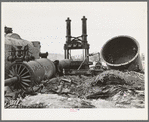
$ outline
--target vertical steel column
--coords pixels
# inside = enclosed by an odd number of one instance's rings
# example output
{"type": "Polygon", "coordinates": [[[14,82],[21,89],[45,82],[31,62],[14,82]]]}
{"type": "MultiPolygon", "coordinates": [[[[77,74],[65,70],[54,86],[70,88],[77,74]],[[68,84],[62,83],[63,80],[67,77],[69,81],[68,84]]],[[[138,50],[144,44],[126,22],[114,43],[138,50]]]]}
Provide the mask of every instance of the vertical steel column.
{"type": "Polygon", "coordinates": [[[83,16],[82,21],[82,41],[85,42],[87,41],[87,31],[86,22],[87,18],[84,17],[86,16],[83,16]]]}
{"type": "Polygon", "coordinates": [[[66,37],[67,41],[66,39],[67,42],[71,41],[71,19],[70,21],[69,16],[66,21],[66,37]]]}
{"type": "Polygon", "coordinates": [[[66,57],[67,54],[66,53],[66,48],[64,53],[65,53],[64,55],[66,60],[67,55],[66,57]]]}
{"type": "Polygon", "coordinates": [[[69,55],[69,49],[67,49],[67,59],[69,59],[69,58],[70,53],[69,55]]]}
{"type": "Polygon", "coordinates": [[[88,57],[87,62],[89,62],[89,49],[87,49],[87,53],[88,57]]]}
{"type": "MultiPolygon", "coordinates": [[[[68,43],[69,42],[71,41],[71,19],[70,21],[69,16],[66,21],[66,46],[68,43]]],[[[70,56],[69,52],[69,49],[66,48],[66,58],[69,59],[69,54],[70,56]]]]}
{"type": "Polygon", "coordinates": [[[83,48],[83,61],[84,59],[84,53],[85,53],[83,48]]]}
{"type": "Polygon", "coordinates": [[[85,59],[87,56],[87,50],[85,48],[85,59]]]}
{"type": "Polygon", "coordinates": [[[88,56],[87,58],[89,51],[88,53],[87,44],[87,29],[86,25],[87,17],[86,19],[84,15],[82,19],[81,18],[82,22],[82,42],[83,42],[85,46],[84,45],[85,51],[85,56],[87,59],[88,62],[89,60],[88,56]]]}

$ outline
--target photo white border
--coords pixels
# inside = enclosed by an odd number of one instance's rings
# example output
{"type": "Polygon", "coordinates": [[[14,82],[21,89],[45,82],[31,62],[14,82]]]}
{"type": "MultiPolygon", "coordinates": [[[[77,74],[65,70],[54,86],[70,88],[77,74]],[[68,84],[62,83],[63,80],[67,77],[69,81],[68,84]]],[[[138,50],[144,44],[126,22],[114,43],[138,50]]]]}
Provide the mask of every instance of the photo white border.
{"type": "MultiPolygon", "coordinates": [[[[5,56],[4,55],[4,30],[5,29],[1,28],[1,67],[1,84],[2,88],[1,97],[2,97],[1,104],[1,108],[2,120],[147,120],[148,118],[148,76],[147,78],[148,72],[148,53],[145,54],[145,108],[140,108],[142,109],[136,108],[130,108],[132,109],[125,108],[127,109],[117,108],[101,109],[96,108],[90,109],[79,109],[78,111],[74,112],[70,112],[70,109],[4,109],[4,66],[4,60],[3,60],[5,56]]],[[[146,48],[146,52],[148,52],[148,48],[146,48]]],[[[3,25],[3,23],[1,20],[1,25],[3,25]]],[[[146,45],[148,46],[148,42],[146,45]]]]}

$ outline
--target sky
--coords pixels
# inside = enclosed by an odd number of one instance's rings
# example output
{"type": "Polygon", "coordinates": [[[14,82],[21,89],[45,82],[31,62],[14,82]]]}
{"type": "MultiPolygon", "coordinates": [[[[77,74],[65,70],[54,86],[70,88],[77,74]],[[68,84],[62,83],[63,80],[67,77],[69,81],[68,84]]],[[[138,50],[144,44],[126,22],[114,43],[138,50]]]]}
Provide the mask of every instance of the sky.
{"type": "Polygon", "coordinates": [[[99,52],[105,43],[112,38],[116,36],[125,35],[130,36],[134,38],[139,42],[140,46],[140,52],[145,54],[147,47],[147,2],[42,2],[44,3],[38,2],[19,2],[2,2],[2,33],[5,26],[11,27],[13,28],[13,32],[19,34],[21,38],[29,41],[40,41],[41,45],[41,52],[45,52],[54,53],[64,54],[64,45],[66,41],[66,20],[68,16],[71,20],[71,34],[73,37],[82,36],[82,18],[84,15],[87,19],[87,38],[89,45],[90,43],[90,48],[89,52],[91,53],[95,52],[99,52]]]}

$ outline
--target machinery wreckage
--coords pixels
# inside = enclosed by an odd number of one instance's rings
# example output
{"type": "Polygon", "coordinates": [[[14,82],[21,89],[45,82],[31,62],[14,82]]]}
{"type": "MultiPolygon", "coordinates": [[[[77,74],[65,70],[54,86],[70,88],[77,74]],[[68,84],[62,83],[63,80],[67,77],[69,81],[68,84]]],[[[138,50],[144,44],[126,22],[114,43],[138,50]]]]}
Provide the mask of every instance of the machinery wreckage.
{"type": "MultiPolygon", "coordinates": [[[[71,37],[71,20],[68,18],[66,21],[66,26],[67,31],[66,40],[66,44],[64,44],[64,48],[65,52],[64,55],[65,59],[52,61],[47,58],[49,52],[43,53],[40,52],[40,42],[35,41],[31,43],[22,39],[18,34],[12,33],[12,29],[5,27],[5,80],[4,82],[6,90],[5,93],[5,108],[22,108],[18,105],[23,105],[22,99],[24,99],[29,96],[34,97],[38,96],[38,102],[42,95],[47,94],[49,95],[49,98],[45,97],[45,102],[48,98],[50,103],[54,99],[59,100],[58,96],[51,96],[51,94],[55,94],[74,99],[74,100],[77,105],[63,106],[65,108],[90,108],[99,107],[95,102],[85,101],[83,100],[90,99],[115,99],[112,97],[118,94],[129,94],[127,97],[133,94],[134,99],[140,99],[141,94],[142,95],[141,99],[144,103],[144,95],[140,91],[144,90],[144,77],[142,65],[139,52],[139,45],[137,41],[133,38],[128,36],[121,36],[115,37],[105,43],[100,53],[97,53],[107,65],[107,67],[102,66],[100,59],[100,57],[94,68],[92,69],[88,66],[94,64],[89,61],[89,56],[92,56],[96,54],[89,54],[89,45],[87,39],[87,35],[86,20],[87,20],[84,16],[82,19],[82,35],[78,37],[71,37]],[[71,50],[77,50],[82,49],[84,54],[82,55],[84,56],[82,61],[74,61],[71,56],[71,50]],[[10,105],[10,100],[20,100],[21,97],[21,102],[17,102],[17,105],[10,105]],[[81,99],[81,103],[77,98],[81,99]]],[[[42,104],[34,105],[29,105],[26,99],[24,103],[24,107],[38,108],[49,107],[46,103],[42,104]]],[[[136,103],[131,102],[132,107],[136,107],[136,103]]],[[[62,106],[55,105],[54,108],[61,108],[62,106]]],[[[67,98],[65,102],[66,103],[70,101],[67,98]]],[[[65,104],[60,102],[57,104],[65,104]]],[[[57,101],[53,101],[54,104],[57,101]]],[[[39,101],[41,103],[44,101],[39,101]]]]}

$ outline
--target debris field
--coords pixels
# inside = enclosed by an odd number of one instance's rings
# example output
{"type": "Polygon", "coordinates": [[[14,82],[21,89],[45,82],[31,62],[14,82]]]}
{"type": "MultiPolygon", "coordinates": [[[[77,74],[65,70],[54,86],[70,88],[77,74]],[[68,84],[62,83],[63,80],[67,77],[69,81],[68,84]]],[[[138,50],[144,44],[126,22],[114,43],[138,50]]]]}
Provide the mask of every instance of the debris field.
{"type": "Polygon", "coordinates": [[[24,93],[20,90],[13,90],[13,92],[9,86],[5,87],[5,103],[4,107],[7,108],[63,108],[144,108],[145,106],[145,101],[144,74],[133,71],[128,71],[124,72],[117,70],[107,70],[95,76],[74,75],[70,75],[55,77],[41,82],[41,84],[37,85],[32,88],[28,88],[24,93]]]}

